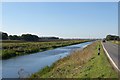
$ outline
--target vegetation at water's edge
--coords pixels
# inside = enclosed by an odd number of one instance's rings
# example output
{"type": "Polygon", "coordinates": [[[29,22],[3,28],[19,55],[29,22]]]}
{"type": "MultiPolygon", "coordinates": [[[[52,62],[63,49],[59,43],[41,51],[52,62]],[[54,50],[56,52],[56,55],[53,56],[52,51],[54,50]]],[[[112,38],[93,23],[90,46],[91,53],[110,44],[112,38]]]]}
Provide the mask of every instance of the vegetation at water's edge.
{"type": "Polygon", "coordinates": [[[59,60],[51,66],[49,68],[48,66],[44,68],[38,72],[32,75],[31,74],[31,78],[118,78],[117,72],[114,71],[107,58],[100,42],[96,42],[91,45],[87,46],[86,48],[81,51],[82,50],[77,50],[72,53],[72,54],[67,57],[63,58],[64,59],[59,60]],[[96,54],[98,53],[98,48],[100,44],[100,55],[96,54]]]}
{"type": "Polygon", "coordinates": [[[17,43],[16,41],[14,42],[15,41],[11,42],[7,41],[9,42],[3,42],[2,45],[2,50],[1,48],[2,52],[1,54],[0,52],[0,57],[1,55],[2,59],[6,59],[17,56],[22,55],[29,54],[41,51],[43,51],[59,47],[68,46],[69,45],[76,44],[88,41],[89,40],[71,40],[67,41],[60,41],[46,42],[19,42],[17,43]]]}

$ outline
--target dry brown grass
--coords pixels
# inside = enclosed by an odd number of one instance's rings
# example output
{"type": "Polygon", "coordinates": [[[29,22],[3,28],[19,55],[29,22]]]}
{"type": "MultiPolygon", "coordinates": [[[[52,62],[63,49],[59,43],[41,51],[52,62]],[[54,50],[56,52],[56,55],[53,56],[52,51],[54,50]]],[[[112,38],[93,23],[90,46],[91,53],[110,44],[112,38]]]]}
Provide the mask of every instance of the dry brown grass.
{"type": "MultiPolygon", "coordinates": [[[[49,77],[53,78],[56,77],[54,78],[59,77],[57,78],[62,77],[73,77],[76,73],[77,75],[77,73],[80,67],[81,69],[84,63],[85,63],[93,57],[91,56],[95,53],[94,50],[97,43],[96,42],[88,46],[82,50],[79,50],[79,49],[72,52],[69,56],[62,59],[61,59],[54,64],[55,65],[53,69],[48,73],[47,73],[49,77]]],[[[40,76],[43,77],[47,77],[45,76],[40,76]]]]}

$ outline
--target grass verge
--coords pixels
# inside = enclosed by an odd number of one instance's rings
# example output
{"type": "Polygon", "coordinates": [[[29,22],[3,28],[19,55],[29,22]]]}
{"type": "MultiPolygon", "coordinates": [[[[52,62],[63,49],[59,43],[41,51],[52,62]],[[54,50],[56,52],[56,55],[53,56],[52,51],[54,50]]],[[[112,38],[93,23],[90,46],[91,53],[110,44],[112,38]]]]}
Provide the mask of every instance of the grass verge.
{"type": "Polygon", "coordinates": [[[109,41],[112,42],[114,44],[120,45],[120,41],[109,41]]]}
{"type": "Polygon", "coordinates": [[[69,56],[59,60],[52,65],[53,66],[48,67],[48,66],[44,68],[36,73],[31,75],[31,78],[118,78],[118,74],[114,70],[110,64],[107,58],[100,42],[101,41],[98,41],[88,46],[82,50],[77,50],[72,53],[69,56]],[[100,55],[97,54],[98,50],[98,49],[99,45],[101,49],[100,51],[100,55]]]}

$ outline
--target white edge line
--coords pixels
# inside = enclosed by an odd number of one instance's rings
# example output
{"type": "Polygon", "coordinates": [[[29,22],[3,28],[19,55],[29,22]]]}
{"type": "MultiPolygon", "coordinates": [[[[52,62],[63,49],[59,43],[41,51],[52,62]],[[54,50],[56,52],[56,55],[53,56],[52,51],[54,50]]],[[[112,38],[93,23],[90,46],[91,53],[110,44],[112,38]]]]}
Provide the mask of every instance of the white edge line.
{"type": "Polygon", "coordinates": [[[116,69],[120,72],[120,71],[118,67],[112,59],[105,48],[102,42],[101,42],[104,50],[110,60],[116,69]]]}

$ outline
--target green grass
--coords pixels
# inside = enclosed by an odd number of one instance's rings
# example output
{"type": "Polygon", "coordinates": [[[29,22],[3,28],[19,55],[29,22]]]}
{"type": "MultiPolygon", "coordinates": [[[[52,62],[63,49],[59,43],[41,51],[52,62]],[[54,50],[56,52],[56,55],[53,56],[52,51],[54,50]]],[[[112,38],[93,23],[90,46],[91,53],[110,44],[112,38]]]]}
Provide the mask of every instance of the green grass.
{"type": "MultiPolygon", "coordinates": [[[[81,71],[82,73],[78,75],[78,76],[90,78],[114,78],[118,77],[117,73],[113,70],[107,58],[106,59],[106,55],[103,53],[105,53],[102,48],[101,46],[102,51],[101,49],[101,53],[100,56],[96,55],[98,54],[94,54],[92,58],[88,61],[88,63],[84,65],[84,67],[81,71]]],[[[97,53],[97,49],[94,51],[97,53]]]]}
{"type": "Polygon", "coordinates": [[[96,42],[91,45],[90,45],[81,51],[82,50],[77,50],[72,53],[71,55],[60,60],[59,60],[51,66],[50,67],[46,67],[36,73],[31,76],[31,78],[118,78],[118,74],[114,70],[110,64],[106,56],[101,44],[99,43],[101,42],[96,42]],[[99,45],[100,45],[101,49],[101,54],[99,55],[97,54],[99,45]]]}
{"type": "Polygon", "coordinates": [[[2,59],[7,59],[13,57],[27,54],[31,54],[36,52],[48,50],[53,49],[59,47],[68,46],[69,45],[81,43],[88,41],[89,40],[69,40],[67,41],[61,41],[47,42],[27,42],[13,41],[3,41],[2,44],[2,55],[0,52],[0,57],[2,57],[2,59]]]}

